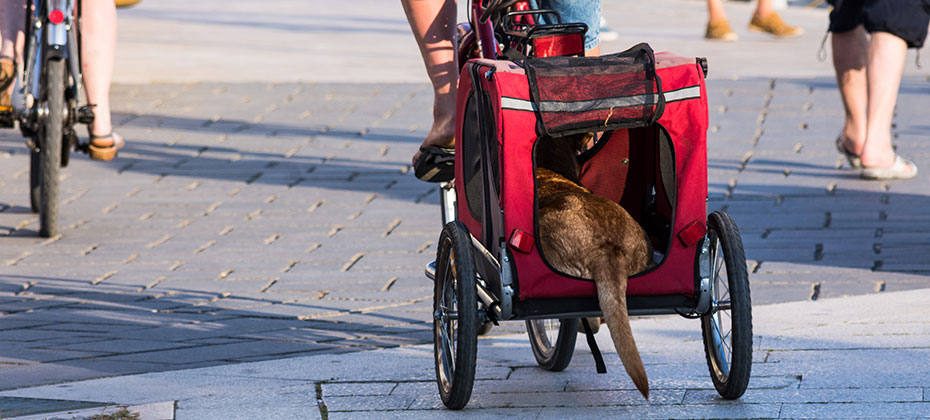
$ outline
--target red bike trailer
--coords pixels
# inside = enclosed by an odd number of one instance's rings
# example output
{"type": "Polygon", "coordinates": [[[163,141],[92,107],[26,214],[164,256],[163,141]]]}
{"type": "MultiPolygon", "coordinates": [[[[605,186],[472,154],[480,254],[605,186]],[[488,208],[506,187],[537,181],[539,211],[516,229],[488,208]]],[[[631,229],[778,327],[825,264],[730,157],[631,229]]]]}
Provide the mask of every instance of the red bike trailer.
{"type": "Polygon", "coordinates": [[[590,131],[601,133],[598,141],[580,155],[583,186],[622,205],[644,228],[656,251],[654,267],[628,279],[628,307],[631,315],[677,314],[690,318],[700,318],[708,365],[715,387],[724,398],[739,398],[746,389],[750,375],[752,338],[748,276],[739,231],[725,212],[706,213],[708,98],[705,85],[706,61],[667,53],[653,54],[648,45],[641,44],[622,53],[598,58],[563,57],[517,60],[470,59],[463,67],[458,86],[455,181],[441,186],[445,225],[437,249],[434,302],[434,342],[437,377],[441,399],[448,408],[459,409],[468,404],[474,380],[477,334],[499,321],[526,320],[532,350],[542,368],[555,371],[565,370],[571,360],[580,318],[601,316],[593,281],[560,273],[546,262],[537,240],[534,149],[537,138],[590,131]]]}

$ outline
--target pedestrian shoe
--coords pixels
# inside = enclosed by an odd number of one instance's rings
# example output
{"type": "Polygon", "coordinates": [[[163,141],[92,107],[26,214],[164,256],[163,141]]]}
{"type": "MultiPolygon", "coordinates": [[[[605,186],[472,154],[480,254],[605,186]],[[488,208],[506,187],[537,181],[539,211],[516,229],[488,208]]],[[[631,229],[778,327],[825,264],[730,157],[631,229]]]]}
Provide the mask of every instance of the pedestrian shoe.
{"type": "Polygon", "coordinates": [[[846,139],[846,137],[841,133],[837,138],[835,142],[836,146],[838,152],[845,156],[851,168],[856,169],[862,168],[861,160],[860,156],[847,150],[844,144],[846,139]]]}
{"type": "Polygon", "coordinates": [[[126,143],[119,134],[111,131],[109,134],[99,136],[91,134],[88,148],[88,152],[91,159],[103,161],[110,161],[115,158],[118,152],[126,143]]]}
{"type": "Polygon", "coordinates": [[[890,167],[886,168],[872,167],[863,167],[861,174],[861,178],[871,180],[881,180],[910,179],[916,177],[918,173],[917,166],[912,162],[907,160],[896,154],[894,164],[890,167]]]}
{"type": "Polygon", "coordinates": [[[738,40],[738,34],[733,31],[726,19],[718,19],[716,20],[712,20],[707,23],[705,38],[711,40],[715,40],[731,42],[738,40]]]}
{"type": "Polygon", "coordinates": [[[454,148],[449,148],[437,146],[420,147],[421,154],[413,165],[415,176],[419,179],[428,182],[444,182],[451,181],[454,177],[454,163],[455,161],[454,148]]]}
{"type": "Polygon", "coordinates": [[[765,32],[780,38],[787,38],[799,36],[804,32],[803,28],[789,25],[782,21],[779,15],[775,12],[771,12],[763,17],[753,16],[749,25],[749,30],[756,32],[765,32]]]}

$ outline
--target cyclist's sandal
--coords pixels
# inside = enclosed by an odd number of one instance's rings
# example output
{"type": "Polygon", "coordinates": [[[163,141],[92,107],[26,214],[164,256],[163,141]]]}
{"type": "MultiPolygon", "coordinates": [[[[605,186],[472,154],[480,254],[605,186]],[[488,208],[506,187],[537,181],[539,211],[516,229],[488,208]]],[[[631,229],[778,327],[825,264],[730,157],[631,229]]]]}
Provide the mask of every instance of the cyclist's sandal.
{"type": "Polygon", "coordinates": [[[415,176],[419,179],[428,182],[444,182],[451,181],[454,177],[454,148],[449,148],[436,146],[420,147],[421,154],[413,165],[415,176]]]}
{"type": "Polygon", "coordinates": [[[845,156],[851,168],[856,169],[862,168],[861,160],[860,156],[854,153],[847,150],[844,144],[846,139],[846,137],[841,133],[837,138],[835,142],[836,146],[838,152],[845,156]]]}
{"type": "Polygon", "coordinates": [[[118,152],[125,144],[124,139],[117,133],[112,131],[109,134],[100,136],[91,134],[88,148],[88,152],[91,159],[103,161],[110,161],[115,158],[118,152]]]}
{"type": "Polygon", "coordinates": [[[917,166],[913,163],[896,154],[894,163],[890,168],[867,167],[863,167],[861,174],[861,178],[872,180],[881,180],[910,179],[916,177],[918,172],[917,166]]]}
{"type": "Polygon", "coordinates": [[[15,70],[16,66],[15,61],[12,57],[6,56],[0,56],[0,113],[7,113],[12,111],[11,100],[9,89],[15,78],[15,70]]]}

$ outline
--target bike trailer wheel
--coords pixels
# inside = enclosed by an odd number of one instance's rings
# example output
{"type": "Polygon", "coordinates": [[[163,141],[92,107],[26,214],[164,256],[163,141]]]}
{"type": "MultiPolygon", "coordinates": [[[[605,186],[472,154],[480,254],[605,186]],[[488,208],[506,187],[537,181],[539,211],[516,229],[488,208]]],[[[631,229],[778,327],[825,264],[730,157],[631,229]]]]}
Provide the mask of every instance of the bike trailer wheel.
{"type": "Polygon", "coordinates": [[[573,354],[579,326],[579,319],[539,319],[539,320],[526,320],[526,326],[532,350],[539,366],[547,370],[559,372],[567,368],[571,361],[573,354]]]}
{"type": "Polygon", "coordinates": [[[440,237],[437,253],[436,278],[434,284],[433,312],[434,354],[437,381],[441,399],[446,407],[457,410],[465,407],[470,399],[473,387],[476,365],[478,319],[477,306],[476,273],[469,233],[462,222],[454,221],[445,226],[440,237]]]}
{"type": "Polygon", "coordinates": [[[706,357],[711,377],[718,392],[724,399],[735,399],[741,397],[747,388],[750,376],[752,359],[752,321],[750,292],[745,255],[737,226],[727,213],[716,211],[708,216],[708,234],[706,240],[710,241],[710,283],[711,305],[708,313],[702,316],[702,331],[706,357]]]}

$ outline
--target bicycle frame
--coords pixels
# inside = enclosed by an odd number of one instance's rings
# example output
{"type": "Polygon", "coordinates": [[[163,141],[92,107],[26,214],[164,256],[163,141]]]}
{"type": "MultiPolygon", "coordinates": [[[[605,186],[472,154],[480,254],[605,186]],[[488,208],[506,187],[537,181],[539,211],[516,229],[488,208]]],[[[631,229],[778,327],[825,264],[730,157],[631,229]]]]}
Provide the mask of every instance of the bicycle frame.
{"type": "Polygon", "coordinates": [[[497,59],[498,44],[493,32],[493,26],[490,20],[481,21],[483,13],[481,6],[482,0],[473,0],[471,3],[471,24],[475,31],[476,38],[482,58],[491,59],[497,59]]]}
{"type": "Polygon", "coordinates": [[[80,57],[77,38],[77,25],[79,13],[72,0],[33,0],[27,10],[25,30],[27,34],[23,64],[18,70],[17,84],[12,99],[14,111],[26,137],[32,137],[47,115],[49,109],[42,102],[44,69],[49,59],[64,59],[70,76],[67,80],[66,94],[70,106],[64,107],[67,114],[63,116],[69,127],[74,123],[76,104],[81,95],[82,80],[80,69],[80,57]]]}
{"type": "Polygon", "coordinates": [[[56,234],[58,227],[60,170],[68,165],[72,148],[87,152],[87,145],[80,145],[74,127],[75,123],[89,123],[93,121],[92,107],[77,108],[82,85],[78,28],[80,20],[80,6],[73,0],[27,0],[24,27],[26,41],[20,65],[17,69],[16,85],[12,94],[13,118],[19,121],[19,127],[31,152],[30,165],[30,202],[33,210],[39,213],[41,236],[50,237],[56,234]]]}

